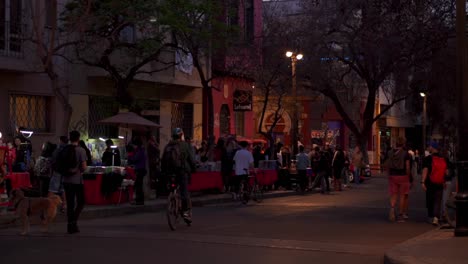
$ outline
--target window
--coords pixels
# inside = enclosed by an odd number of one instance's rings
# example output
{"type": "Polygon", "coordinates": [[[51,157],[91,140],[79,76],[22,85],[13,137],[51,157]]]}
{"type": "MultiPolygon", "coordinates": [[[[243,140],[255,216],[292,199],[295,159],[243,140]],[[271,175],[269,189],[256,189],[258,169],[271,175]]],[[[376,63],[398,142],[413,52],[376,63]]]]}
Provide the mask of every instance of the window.
{"type": "Polygon", "coordinates": [[[23,33],[24,35],[23,14],[23,0],[0,0],[0,50],[3,50],[2,54],[7,56],[11,56],[22,57],[22,45],[24,38],[23,33]]]}
{"type": "Polygon", "coordinates": [[[244,127],[245,119],[244,112],[235,112],[235,121],[236,135],[240,136],[244,136],[244,131],[245,131],[244,127]]]}
{"type": "Polygon", "coordinates": [[[239,4],[238,0],[230,0],[229,3],[227,13],[227,25],[230,26],[237,26],[239,22],[239,14],[238,16],[239,10],[239,4]]]}
{"type": "Polygon", "coordinates": [[[98,121],[112,116],[118,113],[119,109],[119,105],[117,101],[113,97],[95,96],[89,96],[89,136],[91,138],[97,138],[101,137],[106,138],[116,138],[118,135],[118,127],[116,126],[99,124],[98,121]]]}
{"type": "Polygon", "coordinates": [[[9,100],[10,98],[10,119],[12,123],[12,127],[24,127],[39,132],[50,132],[49,115],[50,102],[50,98],[43,96],[21,95],[17,95],[11,94],[9,100]]]}
{"type": "Polygon", "coordinates": [[[254,5],[253,0],[246,0],[245,3],[245,39],[248,43],[249,42],[253,41],[254,37],[254,5]]]}
{"type": "Polygon", "coordinates": [[[193,138],[193,113],[194,111],[193,104],[187,103],[173,103],[172,106],[171,130],[171,132],[174,128],[179,127],[183,129],[185,137],[188,138],[193,138]]]}

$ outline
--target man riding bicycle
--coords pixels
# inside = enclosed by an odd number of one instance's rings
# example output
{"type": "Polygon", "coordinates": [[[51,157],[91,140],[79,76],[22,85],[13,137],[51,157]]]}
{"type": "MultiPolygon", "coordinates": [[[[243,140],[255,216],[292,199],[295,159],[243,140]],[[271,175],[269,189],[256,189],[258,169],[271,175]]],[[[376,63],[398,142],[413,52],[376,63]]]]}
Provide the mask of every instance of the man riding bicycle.
{"type": "Polygon", "coordinates": [[[161,165],[162,172],[166,177],[175,176],[177,182],[179,186],[180,194],[182,202],[182,211],[185,222],[189,223],[193,222],[190,216],[189,199],[188,184],[189,184],[192,172],[195,171],[195,164],[193,155],[187,142],[185,142],[183,130],[180,128],[174,128],[172,135],[172,139],[166,146],[164,150],[161,165]]]}

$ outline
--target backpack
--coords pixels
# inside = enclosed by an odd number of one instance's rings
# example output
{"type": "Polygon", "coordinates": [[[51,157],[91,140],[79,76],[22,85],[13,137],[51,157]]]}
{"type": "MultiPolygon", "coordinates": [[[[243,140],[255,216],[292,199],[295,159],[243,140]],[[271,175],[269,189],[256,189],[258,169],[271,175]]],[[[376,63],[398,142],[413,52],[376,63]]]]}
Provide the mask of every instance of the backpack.
{"type": "Polygon", "coordinates": [[[432,167],[430,177],[431,182],[437,184],[443,184],[445,181],[445,176],[447,168],[447,164],[446,161],[443,157],[433,156],[432,157],[432,167]]]}
{"type": "Polygon", "coordinates": [[[75,146],[70,144],[66,146],[58,153],[58,154],[56,162],[56,171],[62,175],[63,176],[70,176],[74,174],[75,173],[78,166],[78,163],[75,146]]]}
{"type": "Polygon", "coordinates": [[[405,168],[405,154],[406,154],[405,150],[401,149],[396,151],[393,150],[390,154],[389,160],[390,164],[389,163],[390,169],[397,170],[404,170],[405,168]]]}
{"type": "Polygon", "coordinates": [[[162,156],[161,163],[161,168],[164,173],[174,173],[178,171],[182,168],[183,168],[184,162],[182,153],[179,145],[178,142],[170,142],[165,148],[162,156]]]}
{"type": "Polygon", "coordinates": [[[51,177],[52,169],[51,171],[52,165],[52,163],[50,158],[39,157],[38,161],[35,163],[35,167],[34,170],[36,175],[40,177],[51,177]]]}

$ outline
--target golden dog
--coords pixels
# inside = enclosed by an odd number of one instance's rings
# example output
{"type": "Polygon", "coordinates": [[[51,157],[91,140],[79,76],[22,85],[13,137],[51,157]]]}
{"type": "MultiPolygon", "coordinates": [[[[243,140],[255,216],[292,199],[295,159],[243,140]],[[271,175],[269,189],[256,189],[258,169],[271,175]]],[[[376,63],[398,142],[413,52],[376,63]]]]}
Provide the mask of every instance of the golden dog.
{"type": "Polygon", "coordinates": [[[47,232],[49,223],[50,223],[55,219],[57,211],[57,207],[63,202],[59,196],[52,194],[47,198],[25,197],[24,193],[21,189],[16,189],[11,192],[12,200],[16,210],[17,218],[20,218],[22,222],[22,230],[21,235],[26,235],[29,231],[29,217],[35,214],[39,214],[42,220],[43,232],[47,232]]]}

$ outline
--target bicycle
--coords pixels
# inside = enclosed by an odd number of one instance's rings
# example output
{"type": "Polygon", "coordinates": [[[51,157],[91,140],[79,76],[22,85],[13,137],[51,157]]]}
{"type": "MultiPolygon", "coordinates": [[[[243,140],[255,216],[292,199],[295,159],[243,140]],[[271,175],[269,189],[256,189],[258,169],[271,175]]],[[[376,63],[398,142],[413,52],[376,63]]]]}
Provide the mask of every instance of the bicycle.
{"type": "Polygon", "coordinates": [[[455,197],[457,193],[456,190],[457,190],[456,185],[456,178],[454,178],[450,186],[448,195],[444,205],[444,214],[443,216],[450,227],[455,228],[456,226],[456,205],[455,200],[456,202],[456,197],[455,197]]]}
{"type": "Polygon", "coordinates": [[[247,169],[245,169],[247,173],[248,173],[246,178],[242,179],[241,183],[240,184],[238,196],[243,204],[247,204],[251,198],[258,203],[262,202],[263,200],[263,188],[258,182],[257,175],[255,172],[252,176],[247,169]],[[253,177],[253,185],[250,184],[250,181],[253,177]]]}
{"type": "MultiPolygon", "coordinates": [[[[180,186],[177,184],[175,176],[171,176],[170,181],[168,185],[169,189],[168,201],[166,214],[169,226],[172,231],[175,231],[180,220],[180,218],[183,218],[182,204],[182,200],[180,194],[180,186]]],[[[191,220],[187,220],[192,218],[192,208],[191,199],[187,200],[189,210],[188,214],[188,218],[184,218],[185,223],[189,226],[191,225],[191,220]]]]}

